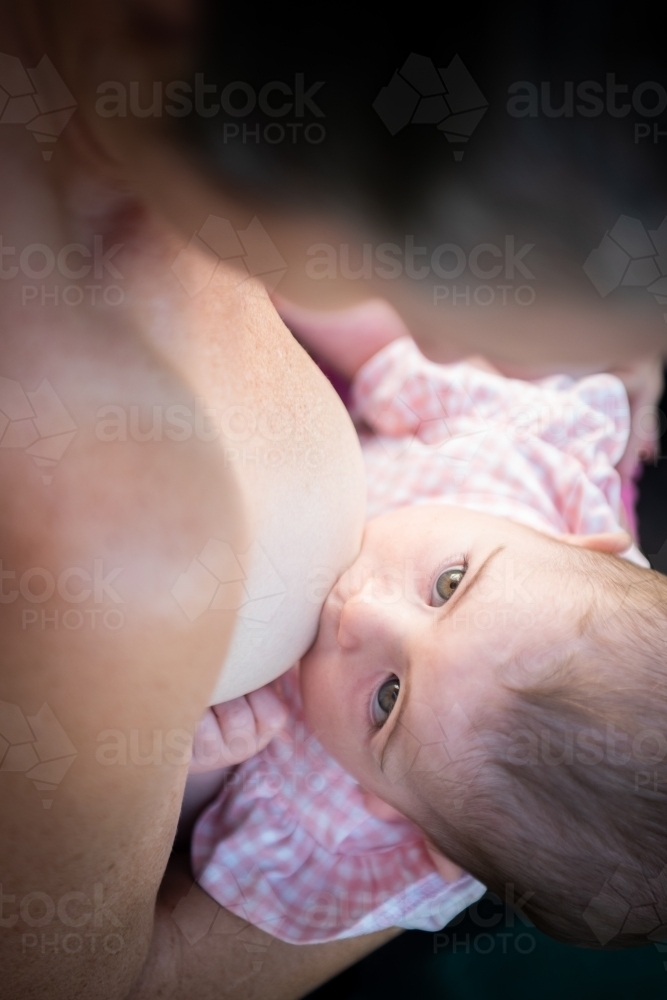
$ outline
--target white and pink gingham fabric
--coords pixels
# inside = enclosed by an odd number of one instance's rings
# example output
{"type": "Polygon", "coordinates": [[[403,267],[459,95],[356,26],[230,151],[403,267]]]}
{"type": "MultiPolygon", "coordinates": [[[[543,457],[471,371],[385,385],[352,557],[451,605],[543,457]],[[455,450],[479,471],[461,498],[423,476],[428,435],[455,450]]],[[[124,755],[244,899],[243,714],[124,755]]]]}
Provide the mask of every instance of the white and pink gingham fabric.
{"type": "Polygon", "coordinates": [[[466,874],[454,884],[445,883],[436,871],[425,847],[421,831],[408,820],[388,822],[372,815],[365,806],[361,786],[329,756],[303,721],[296,669],[282,679],[284,697],[291,711],[288,726],[265,750],[230,772],[222,792],[197,821],[192,844],[192,862],[196,880],[218,903],[277,938],[292,943],[314,943],[363,934],[392,926],[437,931],[483,894],[484,886],[466,874]]]}
{"type": "MultiPolygon", "coordinates": [[[[508,518],[548,533],[590,533],[616,530],[622,522],[620,480],[615,468],[628,440],[630,415],[624,386],[616,377],[601,374],[577,381],[560,376],[529,383],[488,373],[466,363],[443,366],[426,361],[408,337],[385,347],[359,371],[352,388],[352,411],[359,427],[367,473],[369,518],[410,503],[441,503],[457,505],[508,518]]],[[[436,931],[483,894],[484,887],[467,874],[452,885],[443,881],[434,868],[418,828],[408,821],[388,822],[377,818],[366,809],[361,788],[324,750],[303,720],[295,670],[283,678],[285,695],[291,709],[289,727],[261,753],[230,772],[223,790],[197,821],[192,842],[193,869],[200,884],[219,904],[283,941],[310,944],[363,934],[394,926],[436,931]]],[[[634,546],[626,556],[643,566],[648,563],[634,546]]]]}
{"type": "MultiPolygon", "coordinates": [[[[630,411],[625,387],[617,377],[603,373],[578,380],[559,375],[532,382],[511,379],[462,363],[443,366],[426,360],[410,338],[401,338],[374,356],[359,372],[352,388],[352,412],[359,425],[367,475],[369,518],[408,504],[446,503],[512,519],[547,533],[585,534],[618,530],[624,520],[620,477],[615,467],[625,451],[630,429],[630,411]]],[[[642,565],[649,565],[634,546],[626,556],[642,565]]]]}

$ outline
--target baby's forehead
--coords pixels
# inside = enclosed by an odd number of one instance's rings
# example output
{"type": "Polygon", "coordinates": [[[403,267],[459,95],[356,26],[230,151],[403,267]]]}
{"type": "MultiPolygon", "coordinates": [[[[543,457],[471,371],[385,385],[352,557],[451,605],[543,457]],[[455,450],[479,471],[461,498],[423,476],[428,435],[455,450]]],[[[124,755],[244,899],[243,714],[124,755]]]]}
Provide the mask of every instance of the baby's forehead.
{"type": "Polygon", "coordinates": [[[502,514],[498,510],[498,496],[481,494],[453,504],[445,498],[401,505],[367,522],[367,530],[364,541],[367,546],[381,535],[392,537],[395,542],[406,541],[415,533],[424,533],[446,542],[455,535],[468,545],[474,544],[480,539],[511,538],[526,545],[540,546],[556,536],[553,529],[529,507],[522,511],[513,509],[502,514]],[[397,534],[399,528],[407,531],[406,535],[397,534]]]}

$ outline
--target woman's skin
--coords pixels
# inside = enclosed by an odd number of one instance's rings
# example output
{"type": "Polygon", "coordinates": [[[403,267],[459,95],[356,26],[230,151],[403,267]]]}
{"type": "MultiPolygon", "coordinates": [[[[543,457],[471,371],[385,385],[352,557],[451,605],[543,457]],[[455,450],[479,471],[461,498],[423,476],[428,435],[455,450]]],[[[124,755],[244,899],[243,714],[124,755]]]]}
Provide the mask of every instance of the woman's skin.
{"type": "MultiPolygon", "coordinates": [[[[34,68],[44,53],[74,69],[73,91],[81,108],[46,162],[32,134],[22,126],[2,126],[0,227],[5,253],[0,291],[2,410],[11,410],[16,446],[0,448],[0,553],[2,569],[0,692],[3,736],[24,748],[5,760],[0,846],[3,862],[0,943],[4,996],[61,998],[299,996],[390,937],[390,933],[316,948],[292,949],[230,917],[168,864],[188,766],[188,742],[219,681],[242,593],[238,572],[223,580],[218,609],[204,610],[212,598],[202,571],[173,594],[184,573],[213,538],[242,558],[254,541],[273,553],[284,594],[282,608],[266,625],[275,629],[296,608],[314,631],[324,592],[304,593],[309,564],[331,576],[344,568],[357,552],[363,517],[363,480],[355,433],[336,394],[282,324],[262,285],[223,265],[202,292],[190,297],[170,266],[207,213],[226,215],[212,198],[190,228],[179,232],[165,216],[159,197],[188,204],[186,185],[145,194],[141,146],[94,135],[86,122],[85,91],[76,89],[77,69],[95,56],[93,12],[74,4],[49,22],[41,6],[5,16],[1,50],[34,68]],[[247,438],[254,457],[237,460],[228,454],[229,434],[208,434],[208,410],[219,421],[240,415],[270,429],[281,416],[288,426],[279,463],[265,461],[272,434],[247,438]],[[27,775],[35,745],[42,761],[73,756],[63,780],[35,784],[27,775]],[[21,251],[33,243],[57,255],[76,243],[47,278],[35,278],[45,252],[21,266],[21,251]],[[190,433],[145,432],[175,407],[190,433]],[[41,439],[61,442],[58,461],[28,452],[37,425],[41,439]],[[37,739],[42,705],[60,728],[37,739]],[[118,285],[122,301],[104,304],[103,291],[118,285]],[[180,896],[187,896],[185,923],[173,914],[180,896]],[[44,406],[38,391],[46,379],[50,393],[44,406]],[[100,258],[80,277],[97,245],[100,258]],[[56,437],[75,428],[71,441],[56,437]]],[[[180,261],[194,283],[210,277],[210,257],[195,246],[180,261]]],[[[231,693],[269,681],[271,676],[236,677],[231,693]]],[[[246,587],[265,583],[250,566],[246,587]]],[[[170,173],[165,155],[155,177],[170,173]]]]}
{"type": "MultiPolygon", "coordinates": [[[[76,100],[77,110],[54,145],[40,144],[25,126],[2,124],[0,233],[3,241],[1,297],[3,405],[15,422],[16,446],[0,448],[0,585],[0,692],[3,732],[20,746],[35,745],[2,774],[0,946],[4,996],[98,1000],[300,996],[395,933],[296,949],[270,938],[217,907],[170,855],[187,771],[187,743],[207,705],[275,677],[222,669],[243,592],[238,574],[226,581],[218,609],[204,612],[208,576],[187,577],[175,612],[174,586],[212,538],[242,556],[256,540],[265,548],[292,530],[297,540],[283,549],[276,572],[287,581],[289,607],[313,550],[327,577],[354,559],[362,526],[361,466],[352,428],[336,396],[288,333],[259,281],[244,281],[232,266],[219,264],[211,280],[211,255],[193,245],[181,260],[193,297],[175,277],[172,264],[210,214],[228,220],[237,232],[257,213],[287,262],[286,293],[304,291],[298,272],[307,246],[326,237],[319,222],[280,219],[256,206],[241,206],[205,180],[169,145],[161,119],[103,118],[94,111],[98,83],[184,79],[188,70],[193,6],[185,0],[110,0],[102,5],[75,0],[7,5],[0,14],[1,51],[34,68],[46,52],[76,100]],[[270,466],[266,441],[251,439],[254,458],[230,458],[223,436],[146,434],[145,427],[174,407],[191,414],[245,407],[259,423],[283,413],[290,427],[289,460],[270,466]],[[39,751],[41,763],[74,756],[62,780],[26,777],[39,751]],[[45,257],[20,255],[34,243],[63,258],[47,277],[38,278],[45,257]],[[66,735],[39,738],[37,718],[45,704],[66,735]],[[63,252],[74,243],[99,256],[63,252]],[[119,412],[130,420],[127,434],[118,429],[119,412]],[[38,396],[45,379],[51,396],[38,396]],[[313,448],[322,460],[312,468],[313,448]]],[[[301,593],[301,606],[314,624],[324,591],[310,601],[301,593]]],[[[336,302],[360,290],[337,283],[336,302]]],[[[411,307],[412,292],[392,290],[395,300],[411,307]]],[[[310,300],[325,301],[321,283],[309,286],[310,300]]],[[[438,315],[422,325],[432,344],[438,315]]],[[[655,348],[647,334],[641,350],[655,348]]]]}

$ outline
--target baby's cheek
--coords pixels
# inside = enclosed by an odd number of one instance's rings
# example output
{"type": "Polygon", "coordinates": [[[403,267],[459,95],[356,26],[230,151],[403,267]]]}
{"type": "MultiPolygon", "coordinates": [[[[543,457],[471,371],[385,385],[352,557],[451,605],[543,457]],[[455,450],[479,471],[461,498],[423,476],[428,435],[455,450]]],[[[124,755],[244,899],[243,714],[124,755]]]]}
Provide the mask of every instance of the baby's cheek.
{"type": "Polygon", "coordinates": [[[305,718],[307,723],[327,752],[352,773],[356,772],[355,746],[361,734],[351,731],[349,698],[345,694],[344,685],[336,680],[335,663],[319,664],[312,662],[301,665],[301,691],[305,718]]]}
{"type": "Polygon", "coordinates": [[[325,709],[327,701],[326,694],[327,683],[324,670],[320,658],[312,651],[300,662],[299,677],[301,694],[306,722],[312,730],[318,731],[327,723],[325,709]]]}
{"type": "Polygon", "coordinates": [[[305,719],[310,729],[317,734],[319,741],[332,753],[331,745],[339,736],[340,724],[337,718],[336,707],[331,690],[331,686],[321,674],[315,673],[302,682],[301,688],[305,719]]]}

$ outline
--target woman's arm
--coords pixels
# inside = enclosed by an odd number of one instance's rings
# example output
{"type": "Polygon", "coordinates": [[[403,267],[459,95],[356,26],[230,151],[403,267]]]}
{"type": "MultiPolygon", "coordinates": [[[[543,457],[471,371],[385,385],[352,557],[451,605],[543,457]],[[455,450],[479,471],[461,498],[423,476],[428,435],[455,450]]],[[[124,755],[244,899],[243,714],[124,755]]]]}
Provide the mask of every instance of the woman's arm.
{"type": "Polygon", "coordinates": [[[399,928],[319,945],[291,945],[274,938],[223,909],[192,880],[186,856],[173,855],[161,886],[149,954],[143,970],[127,1000],[235,1000],[296,1000],[400,933],[399,928]]]}
{"type": "Polygon", "coordinates": [[[76,331],[87,319],[70,315],[69,329],[16,323],[5,339],[3,373],[31,394],[46,378],[77,430],[48,481],[24,448],[0,449],[0,556],[3,562],[0,613],[0,753],[2,757],[0,833],[1,882],[0,947],[4,996],[11,1000],[26,998],[121,1000],[143,968],[152,938],[155,900],[173,841],[187,768],[190,739],[219,671],[233,626],[233,613],[219,610],[190,621],[169,592],[182,571],[209,537],[226,537],[243,549],[245,527],[234,477],[200,441],[104,441],[98,436],[100,403],[112,400],[125,411],[131,405],[164,407],[177,401],[193,406],[186,389],[118,327],[110,339],[99,332],[82,353],[76,331]]]}
{"type": "Polygon", "coordinates": [[[319,311],[302,308],[287,300],[274,295],[273,300],[283,321],[302,344],[320,360],[329,364],[339,373],[349,379],[353,378],[361,366],[380,350],[399,337],[409,335],[409,331],[394,308],[384,300],[375,298],[345,309],[333,311],[319,311]]]}

